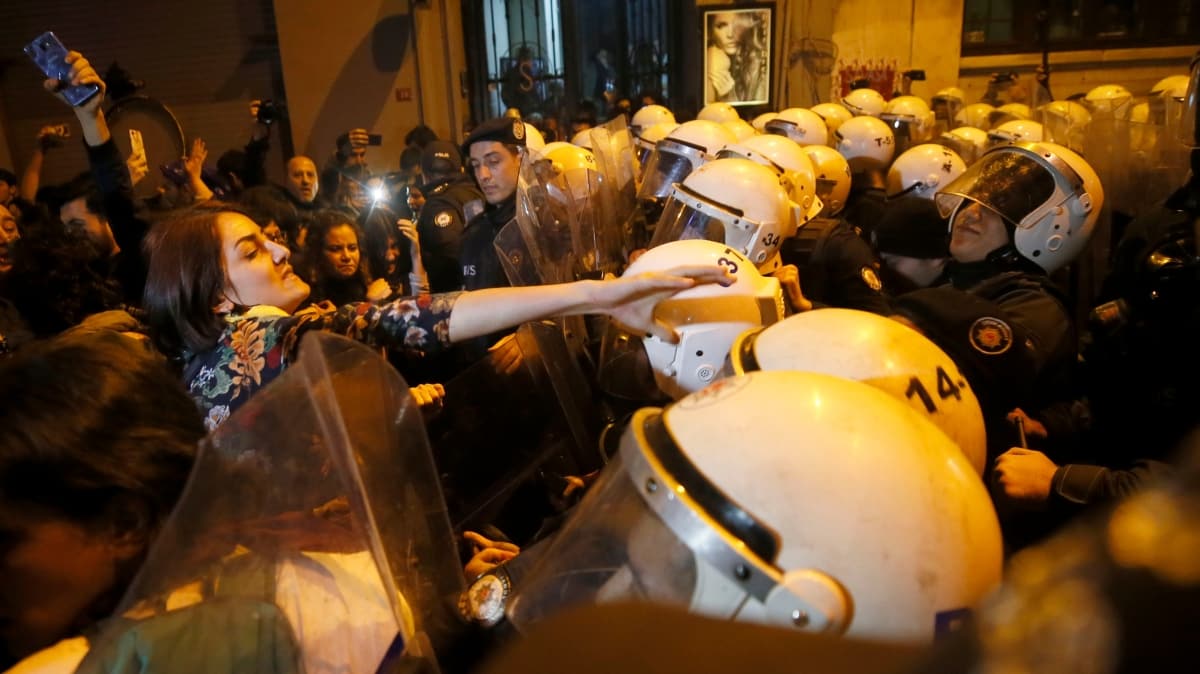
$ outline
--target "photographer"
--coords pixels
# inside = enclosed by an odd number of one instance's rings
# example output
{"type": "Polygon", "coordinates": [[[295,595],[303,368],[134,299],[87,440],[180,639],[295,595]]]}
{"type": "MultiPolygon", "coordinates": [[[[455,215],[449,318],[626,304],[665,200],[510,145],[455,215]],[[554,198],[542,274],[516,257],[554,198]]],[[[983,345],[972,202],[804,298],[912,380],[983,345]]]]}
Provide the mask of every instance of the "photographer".
{"type": "Polygon", "coordinates": [[[378,135],[373,139],[366,129],[356,128],[342,134],[337,138],[336,145],[337,149],[334,154],[322,169],[320,177],[320,190],[327,194],[334,194],[339,187],[341,173],[355,167],[367,168],[366,149],[375,140],[378,145],[378,135]]]}
{"type": "Polygon", "coordinates": [[[283,118],[282,105],[269,100],[261,101],[255,100],[250,103],[250,112],[254,122],[250,140],[243,150],[230,150],[221,155],[217,162],[217,169],[221,176],[233,190],[237,194],[248,188],[266,184],[265,162],[270,148],[270,135],[271,125],[283,118]]]}

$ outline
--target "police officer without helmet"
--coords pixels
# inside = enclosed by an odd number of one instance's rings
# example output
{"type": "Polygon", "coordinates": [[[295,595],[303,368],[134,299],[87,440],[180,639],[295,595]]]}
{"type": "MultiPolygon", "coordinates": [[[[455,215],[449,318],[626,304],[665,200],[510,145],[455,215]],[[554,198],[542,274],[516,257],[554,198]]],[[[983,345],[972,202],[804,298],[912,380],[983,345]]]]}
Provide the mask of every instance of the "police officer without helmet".
{"type": "Polygon", "coordinates": [[[516,191],[525,144],[525,126],[519,119],[503,117],[490,120],[475,128],[463,144],[469,167],[487,203],[483,212],[468,221],[464,231],[460,259],[464,289],[469,290],[508,286],[508,282],[493,244],[494,238],[501,228],[515,217],[515,205],[516,191]]]}

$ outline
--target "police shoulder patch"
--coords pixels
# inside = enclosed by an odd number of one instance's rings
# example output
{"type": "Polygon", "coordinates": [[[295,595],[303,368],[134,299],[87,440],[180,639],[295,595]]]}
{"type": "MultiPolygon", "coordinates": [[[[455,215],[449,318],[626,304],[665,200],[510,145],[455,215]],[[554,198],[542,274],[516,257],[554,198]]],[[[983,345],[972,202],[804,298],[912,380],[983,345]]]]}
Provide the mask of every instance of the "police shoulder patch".
{"type": "Polygon", "coordinates": [[[453,217],[450,211],[443,211],[435,215],[434,220],[434,224],[439,227],[445,227],[451,224],[453,217]]]}
{"type": "Polygon", "coordinates": [[[987,355],[998,355],[1007,351],[1012,346],[1013,336],[1011,327],[1003,320],[993,317],[982,317],[973,322],[969,330],[968,338],[971,346],[978,351],[987,355]]]}
{"type": "Polygon", "coordinates": [[[865,284],[874,291],[880,291],[882,288],[882,283],[874,269],[870,266],[863,266],[860,271],[860,275],[865,284]]]}

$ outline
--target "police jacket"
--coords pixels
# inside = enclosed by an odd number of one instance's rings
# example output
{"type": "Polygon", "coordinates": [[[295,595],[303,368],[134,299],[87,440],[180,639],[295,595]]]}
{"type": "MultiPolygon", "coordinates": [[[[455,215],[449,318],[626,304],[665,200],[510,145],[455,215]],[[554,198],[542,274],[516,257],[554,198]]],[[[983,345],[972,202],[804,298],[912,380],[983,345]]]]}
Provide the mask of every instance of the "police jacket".
{"type": "Polygon", "coordinates": [[[494,246],[494,239],[499,230],[515,217],[516,192],[512,196],[499,204],[489,204],[483,212],[468,221],[464,233],[459,257],[464,289],[469,291],[495,287],[505,287],[510,285],[494,246]]]}
{"type": "MultiPolygon", "coordinates": [[[[1033,396],[1028,406],[1039,410],[1050,404],[1075,398],[1074,375],[1078,349],[1076,328],[1063,293],[1041,269],[1021,256],[1010,245],[992,252],[984,261],[972,263],[951,262],[946,272],[952,286],[996,303],[1006,315],[1001,318],[1017,323],[1024,329],[1034,361],[1034,377],[1033,396]]],[[[1029,408],[1025,411],[1037,417],[1029,408]]]]}
{"type": "Polygon", "coordinates": [[[800,271],[801,288],[806,297],[818,305],[862,310],[887,315],[889,307],[878,273],[879,265],[874,252],[846,220],[839,218],[816,218],[805,224],[796,235],[785,240],[781,245],[780,252],[783,263],[795,265],[800,271]]]}
{"type": "Polygon", "coordinates": [[[466,223],[473,217],[481,213],[484,206],[483,196],[470,177],[460,173],[433,181],[425,185],[423,189],[426,200],[416,223],[421,247],[422,261],[429,279],[431,292],[449,292],[463,287],[463,277],[459,259],[466,223]]]}

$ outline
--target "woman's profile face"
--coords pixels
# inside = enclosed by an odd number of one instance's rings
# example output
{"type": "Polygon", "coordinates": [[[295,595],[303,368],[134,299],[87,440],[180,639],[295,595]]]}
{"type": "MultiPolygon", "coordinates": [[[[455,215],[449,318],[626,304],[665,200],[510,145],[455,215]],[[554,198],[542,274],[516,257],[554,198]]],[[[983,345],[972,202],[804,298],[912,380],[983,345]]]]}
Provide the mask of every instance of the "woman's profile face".
{"type": "Polygon", "coordinates": [[[289,313],[294,312],[309,294],[310,288],[292,269],[289,261],[290,253],[286,247],[269,241],[255,222],[240,214],[223,212],[218,219],[218,232],[221,240],[222,260],[226,273],[225,297],[232,302],[244,306],[268,305],[277,307],[289,313]]]}
{"type": "Polygon", "coordinates": [[[734,34],[734,14],[729,12],[719,12],[711,15],[711,22],[710,39],[714,45],[726,53],[732,55],[736,53],[737,46],[734,34]]]}
{"type": "Polygon", "coordinates": [[[358,238],[353,228],[344,224],[332,228],[326,233],[322,248],[322,254],[327,268],[335,278],[346,279],[353,277],[358,271],[360,256],[358,238]]]}

